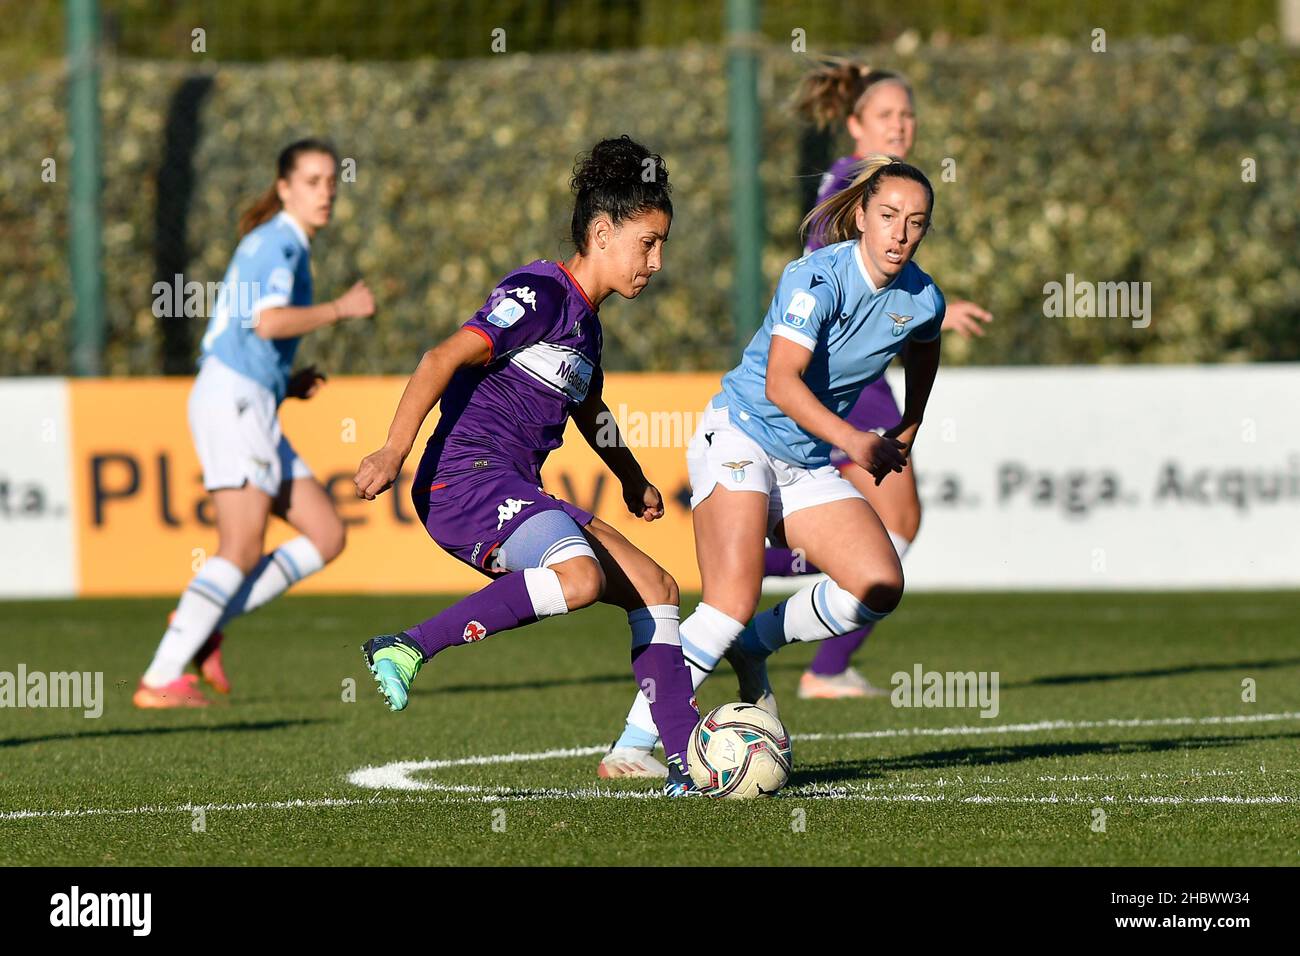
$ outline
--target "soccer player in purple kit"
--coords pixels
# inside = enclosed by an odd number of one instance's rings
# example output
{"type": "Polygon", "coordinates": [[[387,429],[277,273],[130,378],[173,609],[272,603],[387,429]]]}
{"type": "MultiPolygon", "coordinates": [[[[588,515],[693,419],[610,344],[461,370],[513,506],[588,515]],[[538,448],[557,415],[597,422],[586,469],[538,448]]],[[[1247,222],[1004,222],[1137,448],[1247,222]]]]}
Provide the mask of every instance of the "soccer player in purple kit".
{"type": "MultiPolygon", "coordinates": [[[[879,152],[905,160],[914,144],[916,118],[911,87],[901,74],[850,61],[830,60],[804,77],[796,98],[797,110],[823,129],[843,121],[854,144],[854,154],[838,158],[824,175],[817,197],[818,204],[851,185],[864,157],[879,152]]],[[[902,472],[879,484],[840,449],[833,450],[832,461],[864,495],[881,518],[901,561],[920,528],[921,509],[914,471],[910,460],[902,472]]],[[[849,665],[853,654],[865,643],[875,624],[868,624],[857,630],[822,642],[808,670],[800,677],[799,698],[810,699],[887,696],[889,691],[876,687],[849,665]]],[[[903,415],[884,376],[867,386],[845,420],[860,430],[893,429],[903,415]]],[[[970,301],[949,300],[942,328],[967,338],[984,335],[982,324],[991,321],[991,314],[970,301]]],[[[769,576],[788,576],[818,571],[786,549],[773,547],[766,552],[765,573],[769,576]]],[[[816,228],[810,230],[805,254],[823,247],[816,228]]]]}
{"type": "Polygon", "coordinates": [[[402,396],[384,447],[363,459],[354,478],[358,496],[370,499],[392,486],[432,405],[441,400],[440,420],[427,445],[412,485],[413,504],[438,546],[493,579],[485,587],[421,624],[368,640],[362,647],[367,664],[392,711],[406,708],[410,684],[425,663],[444,650],[601,601],[626,609],[632,634],[632,664],[638,685],[647,692],[668,759],[667,795],[693,794],[686,770],[687,743],[698,717],[691,678],[683,660],[679,634],[679,592],[672,577],[606,522],[542,489],[540,472],[548,453],[560,445],[569,418],[621,483],[626,507],[648,522],[663,516],[663,500],[618,434],[602,395],[600,303],[612,293],[635,299],[659,269],[673,214],[667,171],[662,158],[626,136],[601,141],[575,166],[571,186],[576,196],[570,231],[577,252],[565,263],[538,260],[508,274],[464,327],[424,355],[402,396]]]}

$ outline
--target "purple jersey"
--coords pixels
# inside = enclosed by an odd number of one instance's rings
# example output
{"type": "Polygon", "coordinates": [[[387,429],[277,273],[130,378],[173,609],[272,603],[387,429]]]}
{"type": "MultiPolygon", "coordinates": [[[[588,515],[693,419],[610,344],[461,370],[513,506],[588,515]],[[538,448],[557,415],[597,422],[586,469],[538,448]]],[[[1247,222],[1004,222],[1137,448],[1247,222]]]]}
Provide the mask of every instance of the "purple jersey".
{"type": "Polygon", "coordinates": [[[422,476],[437,477],[487,468],[512,470],[522,476],[536,479],[549,452],[560,446],[572,408],[585,399],[591,387],[600,388],[602,332],[597,314],[585,293],[561,263],[538,260],[507,275],[464,327],[484,338],[492,349],[486,366],[458,370],[441,399],[440,421],[428,444],[420,470],[422,476]]]}
{"type": "MultiPolygon", "coordinates": [[[[815,204],[819,204],[831,196],[848,187],[854,180],[857,168],[862,162],[861,158],[854,156],[847,156],[837,159],[823,176],[818,191],[815,204]]],[[[826,246],[817,236],[818,225],[815,221],[809,228],[808,239],[804,250],[806,254],[826,246]]]]}

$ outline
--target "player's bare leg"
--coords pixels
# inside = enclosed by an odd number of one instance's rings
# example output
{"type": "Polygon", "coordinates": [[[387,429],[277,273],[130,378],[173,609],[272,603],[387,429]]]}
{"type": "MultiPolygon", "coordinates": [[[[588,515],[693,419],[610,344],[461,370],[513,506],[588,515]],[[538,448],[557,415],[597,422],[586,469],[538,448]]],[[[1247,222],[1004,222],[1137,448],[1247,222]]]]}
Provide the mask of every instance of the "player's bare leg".
{"type": "Polygon", "coordinates": [[[661,764],[648,749],[613,746],[598,766],[598,776],[605,778],[636,777],[667,777],[669,782],[666,791],[677,797],[695,791],[686,774],[685,745],[698,719],[690,673],[682,659],[679,631],[679,588],[671,575],[608,524],[595,517],[583,528],[605,573],[606,583],[601,601],[626,610],[632,634],[632,662],[641,697],[649,692],[648,702],[656,728],[663,728],[668,765],[661,764]]]}
{"type": "Polygon", "coordinates": [[[182,674],[186,665],[214,631],[229,603],[258,559],[272,501],[266,493],[251,485],[213,491],[218,537],[218,553],[207,561],[184,592],[154,657],[132,699],[136,707],[159,708],[204,706],[207,702],[198,688],[194,676],[182,674]]]}
{"type": "Polygon", "coordinates": [[[860,498],[847,498],[800,510],[786,517],[783,534],[792,546],[804,549],[812,562],[824,570],[829,578],[802,589],[752,621],[741,635],[738,652],[751,661],[760,661],[789,642],[823,640],[883,619],[901,600],[903,581],[901,563],[884,527],[868,503],[860,498]]]}
{"type": "MultiPolygon", "coordinates": [[[[865,644],[875,625],[868,624],[851,632],[819,642],[816,655],[800,679],[799,696],[803,699],[887,698],[888,690],[875,686],[851,665],[852,656],[865,644]]],[[[911,460],[901,472],[889,475],[879,484],[861,467],[851,464],[841,467],[841,474],[861,492],[879,516],[901,560],[918,532],[921,516],[921,507],[911,460]]]]}
{"type": "MultiPolygon", "coordinates": [[[[751,491],[732,491],[719,486],[693,510],[696,550],[702,577],[702,601],[681,624],[680,632],[684,656],[696,689],[711,672],[718,657],[740,631],[759,600],[763,566],[762,548],[767,520],[767,495],[751,491]],[[716,655],[709,652],[713,646],[718,647],[716,655]]],[[[644,694],[638,693],[628,714],[623,731],[607,756],[607,760],[625,759],[639,763],[652,753],[659,736],[644,694]]],[[[600,776],[612,776],[612,767],[603,761],[600,776]]]]}

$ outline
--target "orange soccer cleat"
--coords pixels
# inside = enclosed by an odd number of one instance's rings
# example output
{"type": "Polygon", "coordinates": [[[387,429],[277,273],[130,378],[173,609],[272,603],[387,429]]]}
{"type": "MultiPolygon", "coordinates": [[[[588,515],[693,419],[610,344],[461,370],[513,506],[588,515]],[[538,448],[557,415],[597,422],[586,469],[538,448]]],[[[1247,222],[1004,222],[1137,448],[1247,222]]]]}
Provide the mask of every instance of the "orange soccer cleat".
{"type": "Polygon", "coordinates": [[[232,689],[224,670],[222,660],[221,647],[224,637],[222,631],[215,631],[194,656],[193,663],[199,668],[199,674],[214,692],[227,696],[232,689]]]}
{"type": "MultiPolygon", "coordinates": [[[[221,631],[214,631],[195,654],[191,662],[198,668],[200,676],[217,694],[228,695],[231,691],[231,685],[224,671],[220,647],[225,637],[221,631]]],[[[173,623],[176,611],[172,610],[167,618],[169,626],[173,623]]]]}
{"type": "Polygon", "coordinates": [[[189,673],[177,679],[159,687],[149,687],[142,679],[135,692],[132,701],[135,707],[143,709],[194,708],[208,707],[209,703],[197,686],[198,677],[189,673]]]}

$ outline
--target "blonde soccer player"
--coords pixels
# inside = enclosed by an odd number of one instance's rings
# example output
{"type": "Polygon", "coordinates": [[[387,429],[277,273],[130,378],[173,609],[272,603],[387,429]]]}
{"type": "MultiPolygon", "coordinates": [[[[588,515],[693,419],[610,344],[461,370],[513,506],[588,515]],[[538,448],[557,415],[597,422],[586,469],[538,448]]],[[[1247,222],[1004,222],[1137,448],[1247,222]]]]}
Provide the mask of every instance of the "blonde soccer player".
{"type": "MultiPolygon", "coordinates": [[[[738,673],[741,699],[778,713],[766,670],[766,658],[789,643],[822,641],[880,621],[898,605],[904,589],[900,559],[876,510],[832,462],[831,449],[840,448],[878,483],[906,467],[938,368],[945,303],[938,287],[912,260],[930,225],[934,193],[923,172],[886,154],[867,157],[852,184],[815,207],[804,222],[829,244],[786,266],[764,322],[708,406],[687,451],[696,548],[702,579],[703,600],[679,628],[683,653],[696,688],[725,654],[738,673]],[[765,538],[804,552],[827,576],[754,618],[763,579],[765,538]],[[864,389],[879,378],[896,355],[906,367],[907,395],[900,421],[888,429],[865,430],[844,419],[864,389]]],[[[600,777],[660,775],[649,759],[658,736],[645,696],[638,694],[621,735],[598,767],[600,777]]]]}

